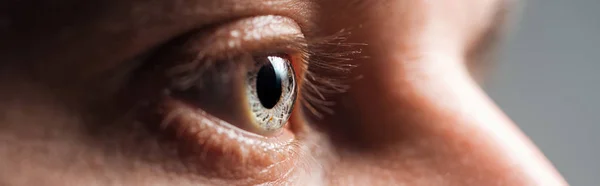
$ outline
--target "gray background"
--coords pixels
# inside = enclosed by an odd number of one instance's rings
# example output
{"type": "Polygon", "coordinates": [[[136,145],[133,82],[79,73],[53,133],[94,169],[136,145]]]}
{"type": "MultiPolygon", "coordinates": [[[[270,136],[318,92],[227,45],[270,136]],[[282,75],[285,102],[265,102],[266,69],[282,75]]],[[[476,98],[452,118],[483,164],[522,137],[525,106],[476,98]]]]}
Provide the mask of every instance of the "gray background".
{"type": "Polygon", "coordinates": [[[600,185],[600,154],[600,15],[600,0],[529,0],[522,3],[520,13],[514,21],[512,31],[504,45],[499,60],[485,85],[485,89],[496,102],[539,147],[563,175],[572,186],[595,186],[600,185]]]}

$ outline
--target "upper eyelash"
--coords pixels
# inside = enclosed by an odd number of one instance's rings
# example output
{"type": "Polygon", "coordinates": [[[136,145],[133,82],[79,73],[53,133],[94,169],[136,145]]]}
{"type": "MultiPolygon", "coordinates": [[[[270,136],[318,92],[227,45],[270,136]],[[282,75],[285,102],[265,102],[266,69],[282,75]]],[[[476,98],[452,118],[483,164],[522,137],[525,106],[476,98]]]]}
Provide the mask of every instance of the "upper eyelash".
{"type": "Polygon", "coordinates": [[[305,73],[303,77],[302,93],[299,99],[301,105],[315,117],[318,119],[324,118],[325,114],[333,115],[334,111],[331,107],[335,105],[335,102],[327,99],[333,95],[346,92],[350,87],[349,83],[360,76],[352,75],[351,71],[358,66],[350,61],[357,58],[363,58],[361,46],[367,45],[363,43],[353,43],[346,41],[351,33],[349,30],[342,29],[336,33],[325,37],[315,38],[308,40],[308,47],[305,55],[309,55],[307,62],[303,65],[305,73]],[[340,49],[335,51],[331,50],[333,48],[340,49]]]}
{"type": "MultiPolygon", "coordinates": [[[[197,80],[201,75],[202,72],[206,70],[210,70],[216,61],[235,61],[235,58],[245,53],[247,54],[262,53],[266,54],[273,53],[283,53],[287,52],[300,53],[302,57],[302,61],[308,61],[308,48],[307,50],[308,43],[300,36],[287,36],[286,41],[274,43],[269,43],[268,45],[256,47],[252,50],[246,52],[244,49],[235,47],[226,53],[216,56],[213,54],[209,54],[205,51],[192,51],[193,55],[193,58],[179,65],[176,65],[168,68],[166,72],[168,77],[173,78],[172,85],[177,86],[171,88],[185,89],[189,88],[193,82],[197,80]]],[[[193,43],[194,40],[181,44],[175,44],[184,46],[188,43],[193,43]]]]}
{"type": "MultiPolygon", "coordinates": [[[[340,30],[339,32],[324,37],[306,38],[302,36],[286,36],[283,42],[268,42],[262,46],[257,47],[251,51],[245,51],[240,48],[233,48],[233,51],[228,52],[219,56],[214,56],[204,51],[189,51],[194,53],[193,59],[178,65],[172,66],[166,70],[167,75],[172,80],[170,84],[172,88],[183,90],[191,87],[201,75],[204,70],[210,70],[214,62],[221,60],[230,61],[234,61],[234,58],[242,53],[254,53],[256,52],[267,53],[271,52],[276,53],[289,52],[298,53],[301,57],[301,65],[302,69],[305,73],[301,78],[303,83],[299,87],[300,94],[298,100],[302,108],[308,111],[308,114],[318,119],[322,118],[327,114],[334,114],[332,107],[336,103],[328,98],[332,95],[342,93],[350,89],[349,82],[357,78],[352,76],[351,72],[357,65],[350,62],[353,59],[361,57],[362,50],[358,47],[366,45],[362,43],[352,43],[347,41],[348,37],[351,33],[349,30],[340,30]]],[[[173,44],[169,44],[166,46],[173,46],[175,45],[184,46],[194,42],[194,39],[184,39],[182,43],[176,40],[173,44]]]]}

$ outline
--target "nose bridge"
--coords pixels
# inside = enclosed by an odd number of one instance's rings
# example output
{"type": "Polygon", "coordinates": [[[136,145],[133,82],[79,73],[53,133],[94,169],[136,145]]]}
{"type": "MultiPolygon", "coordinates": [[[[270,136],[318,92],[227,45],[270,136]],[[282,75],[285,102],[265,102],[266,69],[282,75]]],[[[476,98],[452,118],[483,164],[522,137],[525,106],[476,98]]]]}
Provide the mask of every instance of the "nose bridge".
{"type": "Polygon", "coordinates": [[[420,185],[418,180],[437,180],[437,185],[564,185],[565,183],[543,156],[518,129],[495,105],[472,79],[464,65],[464,51],[469,41],[462,31],[467,30],[463,26],[454,31],[451,21],[429,11],[441,10],[429,8],[427,3],[412,3],[409,10],[399,12],[385,9],[404,10],[393,6],[409,6],[398,1],[386,1],[375,8],[361,13],[368,18],[355,20],[366,20],[363,28],[354,31],[349,40],[368,44],[364,49],[364,53],[368,58],[356,60],[358,67],[355,72],[361,79],[352,83],[351,90],[339,98],[336,115],[326,121],[331,126],[334,139],[343,161],[337,169],[345,175],[352,175],[356,179],[368,176],[377,176],[420,185]],[[374,171],[370,173],[351,171],[366,169],[374,171]],[[379,12],[391,12],[386,15],[379,12]]]}
{"type": "Polygon", "coordinates": [[[355,71],[355,75],[363,78],[352,83],[352,89],[345,95],[340,98],[338,109],[337,120],[344,124],[345,130],[352,134],[354,140],[383,144],[387,142],[408,141],[412,138],[421,138],[424,133],[455,131],[463,131],[456,123],[472,124],[475,117],[483,120],[484,116],[469,109],[476,109],[496,118],[495,121],[508,122],[505,118],[495,110],[493,106],[469,76],[464,67],[464,48],[467,44],[463,32],[464,28],[459,26],[454,27],[451,22],[458,19],[441,16],[450,14],[435,13],[441,8],[418,1],[390,1],[373,5],[372,9],[361,9],[365,12],[357,20],[365,20],[363,28],[355,30],[349,39],[355,42],[368,44],[363,48],[364,55],[368,57],[357,59],[356,63],[359,67],[355,71]],[[377,12],[390,12],[386,15],[377,12]]]}
{"type": "Polygon", "coordinates": [[[360,70],[364,78],[354,84],[351,91],[341,100],[341,105],[336,122],[346,132],[346,141],[353,141],[352,153],[341,153],[347,160],[346,165],[352,167],[376,167],[373,176],[385,175],[406,180],[417,179],[438,180],[439,184],[476,185],[560,185],[564,183],[549,163],[519,130],[495,105],[472,79],[461,61],[463,56],[442,52],[416,50],[411,53],[394,52],[399,50],[389,45],[385,50],[377,50],[377,55],[366,60],[360,70]]]}

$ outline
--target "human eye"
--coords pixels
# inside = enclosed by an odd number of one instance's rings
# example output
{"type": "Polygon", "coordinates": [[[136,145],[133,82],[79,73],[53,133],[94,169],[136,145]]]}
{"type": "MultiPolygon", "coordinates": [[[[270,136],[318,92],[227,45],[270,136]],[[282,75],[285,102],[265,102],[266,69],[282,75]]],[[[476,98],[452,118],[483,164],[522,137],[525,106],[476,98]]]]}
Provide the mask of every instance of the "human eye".
{"type": "Polygon", "coordinates": [[[298,25],[291,19],[280,16],[258,16],[233,21],[220,25],[186,34],[158,48],[148,55],[132,81],[134,95],[144,95],[139,98],[141,107],[137,114],[140,122],[166,136],[172,137],[184,165],[202,175],[229,180],[235,180],[242,184],[252,184],[286,179],[292,171],[300,171],[299,165],[307,165],[305,151],[299,128],[304,124],[299,118],[304,114],[299,109],[302,96],[303,81],[309,62],[309,43],[298,25]]]}

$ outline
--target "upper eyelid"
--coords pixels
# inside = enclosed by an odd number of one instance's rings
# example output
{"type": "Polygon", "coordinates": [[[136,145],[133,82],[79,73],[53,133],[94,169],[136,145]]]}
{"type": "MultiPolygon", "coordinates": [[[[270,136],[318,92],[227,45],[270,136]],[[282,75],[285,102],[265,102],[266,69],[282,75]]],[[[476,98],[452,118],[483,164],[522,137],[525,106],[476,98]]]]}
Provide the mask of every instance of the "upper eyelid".
{"type": "Polygon", "coordinates": [[[292,19],[280,16],[268,15],[242,19],[203,31],[187,40],[183,46],[197,52],[198,57],[209,57],[219,59],[226,58],[232,55],[243,53],[250,53],[257,52],[261,53],[270,52],[297,52],[306,51],[308,46],[299,26],[292,19]]]}
{"type": "Polygon", "coordinates": [[[304,65],[308,62],[308,45],[299,27],[294,20],[282,16],[267,15],[245,18],[212,26],[183,35],[162,46],[153,53],[148,64],[157,68],[164,68],[167,76],[171,79],[171,83],[174,88],[182,89],[189,86],[191,82],[195,81],[203,70],[210,69],[213,64],[229,61],[242,62],[241,57],[245,59],[248,55],[252,56],[259,55],[288,55],[297,60],[292,60],[304,65]]]}

